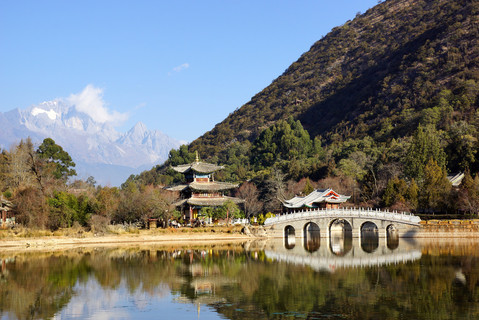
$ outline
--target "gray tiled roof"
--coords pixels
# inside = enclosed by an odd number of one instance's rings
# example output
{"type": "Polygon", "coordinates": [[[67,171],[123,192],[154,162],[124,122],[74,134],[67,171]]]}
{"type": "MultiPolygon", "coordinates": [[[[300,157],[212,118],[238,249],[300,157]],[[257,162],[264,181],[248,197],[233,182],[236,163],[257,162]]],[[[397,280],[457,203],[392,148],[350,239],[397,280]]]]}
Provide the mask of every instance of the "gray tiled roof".
{"type": "Polygon", "coordinates": [[[456,187],[460,186],[465,175],[466,174],[462,173],[463,172],[448,176],[447,175],[447,179],[451,182],[452,186],[456,187]]]}
{"type": "Polygon", "coordinates": [[[169,191],[182,191],[188,187],[188,185],[174,185],[176,186],[172,186],[165,188],[165,189],[169,191]]]}
{"type": "Polygon", "coordinates": [[[238,184],[223,182],[209,181],[211,182],[192,182],[188,184],[184,184],[168,187],[167,186],[166,190],[171,191],[182,191],[188,188],[195,190],[202,191],[217,191],[233,189],[238,187],[238,184]]]}
{"type": "Polygon", "coordinates": [[[219,206],[223,205],[226,201],[230,200],[237,204],[242,203],[244,203],[244,200],[237,198],[233,197],[229,197],[223,196],[225,197],[215,197],[209,198],[207,197],[203,198],[199,198],[193,197],[188,199],[184,199],[175,203],[174,205],[177,206],[187,203],[191,205],[206,206],[219,206]]]}
{"type": "Polygon", "coordinates": [[[193,182],[188,185],[192,189],[202,191],[207,191],[226,190],[232,189],[238,187],[238,185],[236,184],[224,182],[217,182],[214,181],[210,182],[193,182]]]}
{"type": "Polygon", "coordinates": [[[221,169],[224,169],[224,166],[220,166],[213,164],[201,162],[193,162],[193,163],[181,165],[173,167],[171,168],[174,170],[180,173],[185,173],[191,170],[200,173],[212,173],[221,169]]]}
{"type": "Polygon", "coordinates": [[[300,208],[305,206],[308,207],[314,207],[314,204],[323,202],[332,203],[342,203],[348,200],[350,196],[341,195],[337,193],[331,189],[317,189],[312,192],[308,195],[303,197],[295,197],[291,199],[284,202],[283,205],[288,208],[300,208]]]}

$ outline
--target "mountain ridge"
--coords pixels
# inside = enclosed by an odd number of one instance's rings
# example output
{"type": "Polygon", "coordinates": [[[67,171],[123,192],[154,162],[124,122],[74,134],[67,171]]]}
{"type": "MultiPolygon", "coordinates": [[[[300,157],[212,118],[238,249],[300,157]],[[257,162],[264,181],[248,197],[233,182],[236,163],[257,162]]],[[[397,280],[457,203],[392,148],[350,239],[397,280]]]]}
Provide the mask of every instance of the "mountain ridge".
{"type": "Polygon", "coordinates": [[[477,71],[477,32],[478,10],[476,1],[449,1],[389,0],[379,4],[341,26],[337,27],[317,42],[268,86],[251,98],[251,100],[203,135],[191,143],[192,150],[197,150],[205,157],[215,156],[233,142],[248,140],[252,142],[260,132],[280,120],[292,116],[300,121],[312,136],[321,136],[326,143],[335,142],[340,134],[342,140],[349,138],[359,138],[369,135],[385,140],[411,134],[411,128],[415,128],[420,121],[420,110],[432,107],[442,89],[456,89],[461,86],[453,81],[463,78],[478,80],[477,71]],[[403,113],[404,109],[409,109],[413,119],[405,117],[403,113]],[[378,134],[382,131],[388,131],[387,134],[378,134]]]}
{"type": "Polygon", "coordinates": [[[0,123],[3,129],[0,138],[0,146],[5,149],[27,137],[31,137],[34,143],[39,144],[44,138],[49,137],[53,139],[67,151],[78,164],[77,169],[80,178],[85,178],[91,174],[100,184],[107,184],[120,185],[129,175],[137,173],[141,170],[166,160],[171,149],[180,147],[181,142],[170,137],[158,130],[148,130],[144,124],[139,122],[128,131],[124,133],[119,132],[108,122],[99,122],[86,113],[77,110],[74,105],[63,99],[58,99],[33,105],[25,109],[16,109],[0,114],[0,123]],[[105,170],[105,165],[112,167],[105,170]]]}

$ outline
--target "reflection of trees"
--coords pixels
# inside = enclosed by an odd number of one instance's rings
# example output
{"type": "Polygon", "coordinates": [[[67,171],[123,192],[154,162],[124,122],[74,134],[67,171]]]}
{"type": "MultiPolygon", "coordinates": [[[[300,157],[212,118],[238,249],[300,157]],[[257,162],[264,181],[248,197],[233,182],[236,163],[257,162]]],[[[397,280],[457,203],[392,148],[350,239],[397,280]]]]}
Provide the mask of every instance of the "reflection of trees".
{"type": "Polygon", "coordinates": [[[9,273],[7,278],[0,288],[0,311],[11,313],[17,318],[49,318],[53,317],[55,313],[66,305],[72,297],[73,292],[72,287],[76,281],[82,279],[85,270],[81,260],[71,261],[66,261],[58,257],[51,256],[41,258],[32,263],[26,260],[16,259],[15,263],[11,266],[7,266],[9,273]]]}
{"type": "Polygon", "coordinates": [[[103,288],[114,289],[124,284],[131,294],[137,293],[158,294],[158,288],[167,286],[172,292],[192,302],[208,303],[228,319],[255,319],[259,318],[282,319],[295,314],[311,318],[330,315],[342,315],[346,317],[366,319],[380,318],[387,314],[387,319],[425,319],[476,318],[479,314],[479,258],[464,252],[456,256],[450,250],[445,254],[424,254],[420,261],[399,265],[363,268],[339,269],[334,274],[317,272],[307,267],[267,261],[262,251],[245,252],[240,248],[189,250],[150,250],[127,249],[79,251],[29,256],[17,256],[15,262],[7,264],[8,273],[0,287],[0,310],[2,314],[8,312],[18,318],[51,318],[71,300],[76,282],[85,283],[93,276],[103,288]],[[215,290],[203,290],[209,286],[215,290]]]}

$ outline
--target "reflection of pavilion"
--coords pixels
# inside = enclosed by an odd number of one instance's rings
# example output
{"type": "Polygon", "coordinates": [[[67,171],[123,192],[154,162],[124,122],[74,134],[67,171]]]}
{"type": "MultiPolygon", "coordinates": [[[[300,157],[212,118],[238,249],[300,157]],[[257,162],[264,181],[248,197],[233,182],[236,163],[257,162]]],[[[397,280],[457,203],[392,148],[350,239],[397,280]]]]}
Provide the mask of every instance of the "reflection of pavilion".
{"type": "Polygon", "coordinates": [[[7,268],[7,263],[13,263],[15,262],[15,258],[6,258],[8,259],[3,258],[5,259],[0,259],[0,263],[1,267],[0,272],[0,280],[3,280],[8,277],[9,273],[8,269],[7,268]]]}
{"type": "MultiPolygon", "coordinates": [[[[268,243],[265,252],[266,256],[271,259],[301,265],[306,265],[318,271],[325,271],[334,272],[337,268],[356,267],[378,266],[383,265],[405,263],[405,262],[418,260],[422,255],[421,250],[412,245],[406,241],[401,241],[394,247],[388,246],[385,239],[378,239],[378,245],[372,252],[366,245],[360,243],[361,239],[355,238],[350,240],[343,238],[338,242],[331,241],[330,245],[316,245],[317,250],[311,251],[306,244],[291,247],[278,241],[272,241],[268,243]],[[344,242],[351,241],[347,244],[344,242]]],[[[324,238],[319,241],[327,242],[324,238]]]]}

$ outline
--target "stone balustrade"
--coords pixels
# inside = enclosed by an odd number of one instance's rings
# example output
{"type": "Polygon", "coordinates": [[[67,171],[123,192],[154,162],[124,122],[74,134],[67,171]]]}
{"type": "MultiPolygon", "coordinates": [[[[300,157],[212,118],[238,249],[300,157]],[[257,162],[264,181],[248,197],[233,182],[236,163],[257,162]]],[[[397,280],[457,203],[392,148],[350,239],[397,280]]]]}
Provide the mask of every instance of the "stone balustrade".
{"type": "Polygon", "coordinates": [[[410,213],[404,212],[390,211],[386,210],[386,211],[368,208],[350,208],[330,209],[326,209],[310,209],[292,213],[287,213],[266,219],[264,225],[266,226],[288,221],[303,220],[303,219],[323,217],[349,217],[368,218],[392,221],[403,223],[418,225],[421,220],[420,218],[410,213]]]}

